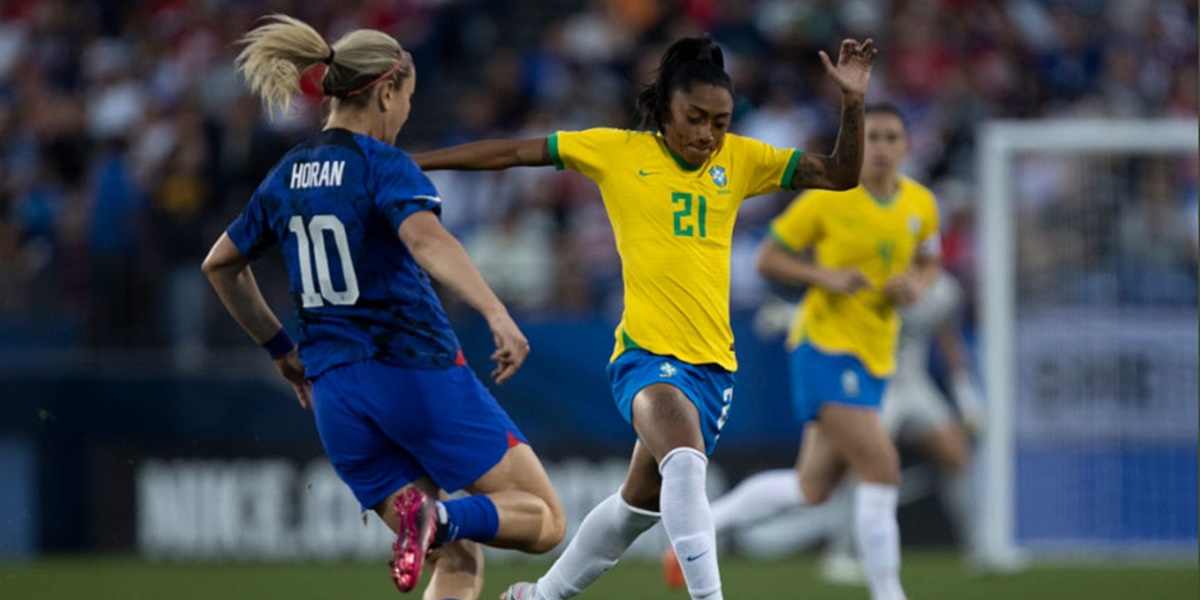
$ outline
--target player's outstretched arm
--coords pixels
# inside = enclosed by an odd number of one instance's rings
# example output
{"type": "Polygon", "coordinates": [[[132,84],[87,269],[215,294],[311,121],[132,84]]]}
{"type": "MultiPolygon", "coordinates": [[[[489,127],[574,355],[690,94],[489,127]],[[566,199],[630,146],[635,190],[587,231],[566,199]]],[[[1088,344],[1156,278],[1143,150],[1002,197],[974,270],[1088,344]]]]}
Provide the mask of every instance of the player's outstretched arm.
{"type": "Polygon", "coordinates": [[[432,277],[447,287],[485,317],[494,336],[496,350],[491,357],[497,364],[491,375],[498,384],[502,384],[514,375],[524,361],[529,351],[528,341],[513,321],[506,308],[485,281],[458,240],[444,228],[432,212],[418,212],[406,218],[399,227],[398,233],[418,264],[432,277]]]}
{"type": "Polygon", "coordinates": [[[499,170],[520,166],[547,166],[552,164],[547,137],[521,140],[485,140],[412,155],[413,159],[422,170],[499,170]]]}
{"type": "Polygon", "coordinates": [[[878,52],[870,38],[861,44],[848,38],[841,43],[837,65],[832,64],[827,54],[821,50],[820,57],[827,74],[838,86],[842,93],[842,112],[838,135],[832,155],[805,153],[801,158],[790,182],[792,189],[817,188],[840,190],[850,189],[858,185],[863,157],[864,134],[863,125],[866,93],[874,60],[878,52]]]}
{"type": "MultiPolygon", "coordinates": [[[[223,234],[214,245],[202,265],[202,270],[214,288],[225,307],[238,323],[256,343],[261,345],[273,339],[283,328],[278,318],[268,306],[259,289],[250,266],[250,260],[242,254],[229,238],[227,234],[223,234]]],[[[294,348],[275,360],[276,368],[292,385],[302,408],[308,409],[311,405],[311,386],[306,380],[304,367],[294,348]]]]}

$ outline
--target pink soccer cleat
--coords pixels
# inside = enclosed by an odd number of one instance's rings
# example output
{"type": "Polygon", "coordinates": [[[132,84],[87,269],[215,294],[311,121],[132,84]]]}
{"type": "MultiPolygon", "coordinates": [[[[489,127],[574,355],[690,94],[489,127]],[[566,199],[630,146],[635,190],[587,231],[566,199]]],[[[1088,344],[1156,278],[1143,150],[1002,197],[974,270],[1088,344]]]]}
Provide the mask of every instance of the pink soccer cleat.
{"type": "Polygon", "coordinates": [[[437,513],[435,500],[421,490],[411,487],[399,494],[395,502],[395,507],[398,523],[398,539],[393,545],[393,558],[390,564],[392,578],[398,590],[402,592],[410,592],[419,581],[425,557],[434,540],[437,526],[437,513]]]}

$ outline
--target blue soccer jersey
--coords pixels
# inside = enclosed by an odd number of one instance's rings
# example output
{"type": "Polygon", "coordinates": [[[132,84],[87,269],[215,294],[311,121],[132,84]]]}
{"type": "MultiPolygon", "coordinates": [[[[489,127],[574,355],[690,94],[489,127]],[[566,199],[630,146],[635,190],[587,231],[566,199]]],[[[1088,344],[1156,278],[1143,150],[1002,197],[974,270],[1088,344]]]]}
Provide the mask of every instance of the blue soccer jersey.
{"type": "Polygon", "coordinates": [[[422,270],[398,236],[398,227],[409,216],[425,209],[440,215],[440,199],[434,186],[406,153],[388,144],[341,129],[328,129],[292,149],[272,170],[226,233],[244,256],[254,258],[271,245],[280,242],[290,275],[292,297],[299,315],[299,353],[310,379],[335,366],[369,358],[409,368],[445,368],[459,361],[459,345],[427,274],[422,270]]]}

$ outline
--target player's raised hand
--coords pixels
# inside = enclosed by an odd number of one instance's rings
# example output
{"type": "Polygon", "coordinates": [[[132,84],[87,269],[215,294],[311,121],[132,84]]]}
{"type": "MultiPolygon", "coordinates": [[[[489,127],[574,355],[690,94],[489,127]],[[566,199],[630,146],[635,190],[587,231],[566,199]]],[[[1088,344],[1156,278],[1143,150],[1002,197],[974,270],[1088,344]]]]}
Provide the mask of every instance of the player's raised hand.
{"type": "Polygon", "coordinates": [[[275,366],[282,376],[288,380],[292,385],[302,409],[311,409],[312,392],[311,383],[306,379],[305,368],[295,349],[279,359],[274,361],[275,366]]]}
{"type": "Polygon", "coordinates": [[[495,352],[491,355],[491,359],[497,363],[491,374],[496,384],[503,384],[513,376],[521,366],[529,353],[530,347],[526,338],[508,314],[505,314],[489,319],[489,326],[493,333],[496,346],[495,352]]]}
{"type": "Polygon", "coordinates": [[[840,47],[837,65],[833,64],[826,51],[820,51],[819,54],[826,71],[844,93],[851,94],[865,95],[874,61],[878,52],[873,43],[873,39],[869,38],[861,44],[851,39],[843,40],[840,47]]]}

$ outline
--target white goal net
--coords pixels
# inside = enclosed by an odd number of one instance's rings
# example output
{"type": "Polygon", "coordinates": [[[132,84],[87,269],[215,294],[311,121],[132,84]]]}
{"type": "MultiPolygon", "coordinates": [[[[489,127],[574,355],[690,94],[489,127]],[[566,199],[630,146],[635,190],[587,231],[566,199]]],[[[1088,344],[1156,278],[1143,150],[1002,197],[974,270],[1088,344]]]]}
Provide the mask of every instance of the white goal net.
{"type": "Polygon", "coordinates": [[[1198,127],[1195,120],[992,122],[982,128],[980,160],[982,353],[989,418],[983,453],[984,482],[982,531],[985,551],[998,558],[1019,553],[1078,557],[1158,557],[1164,555],[1195,558],[1197,549],[1198,407],[1196,215],[1198,127]]]}

